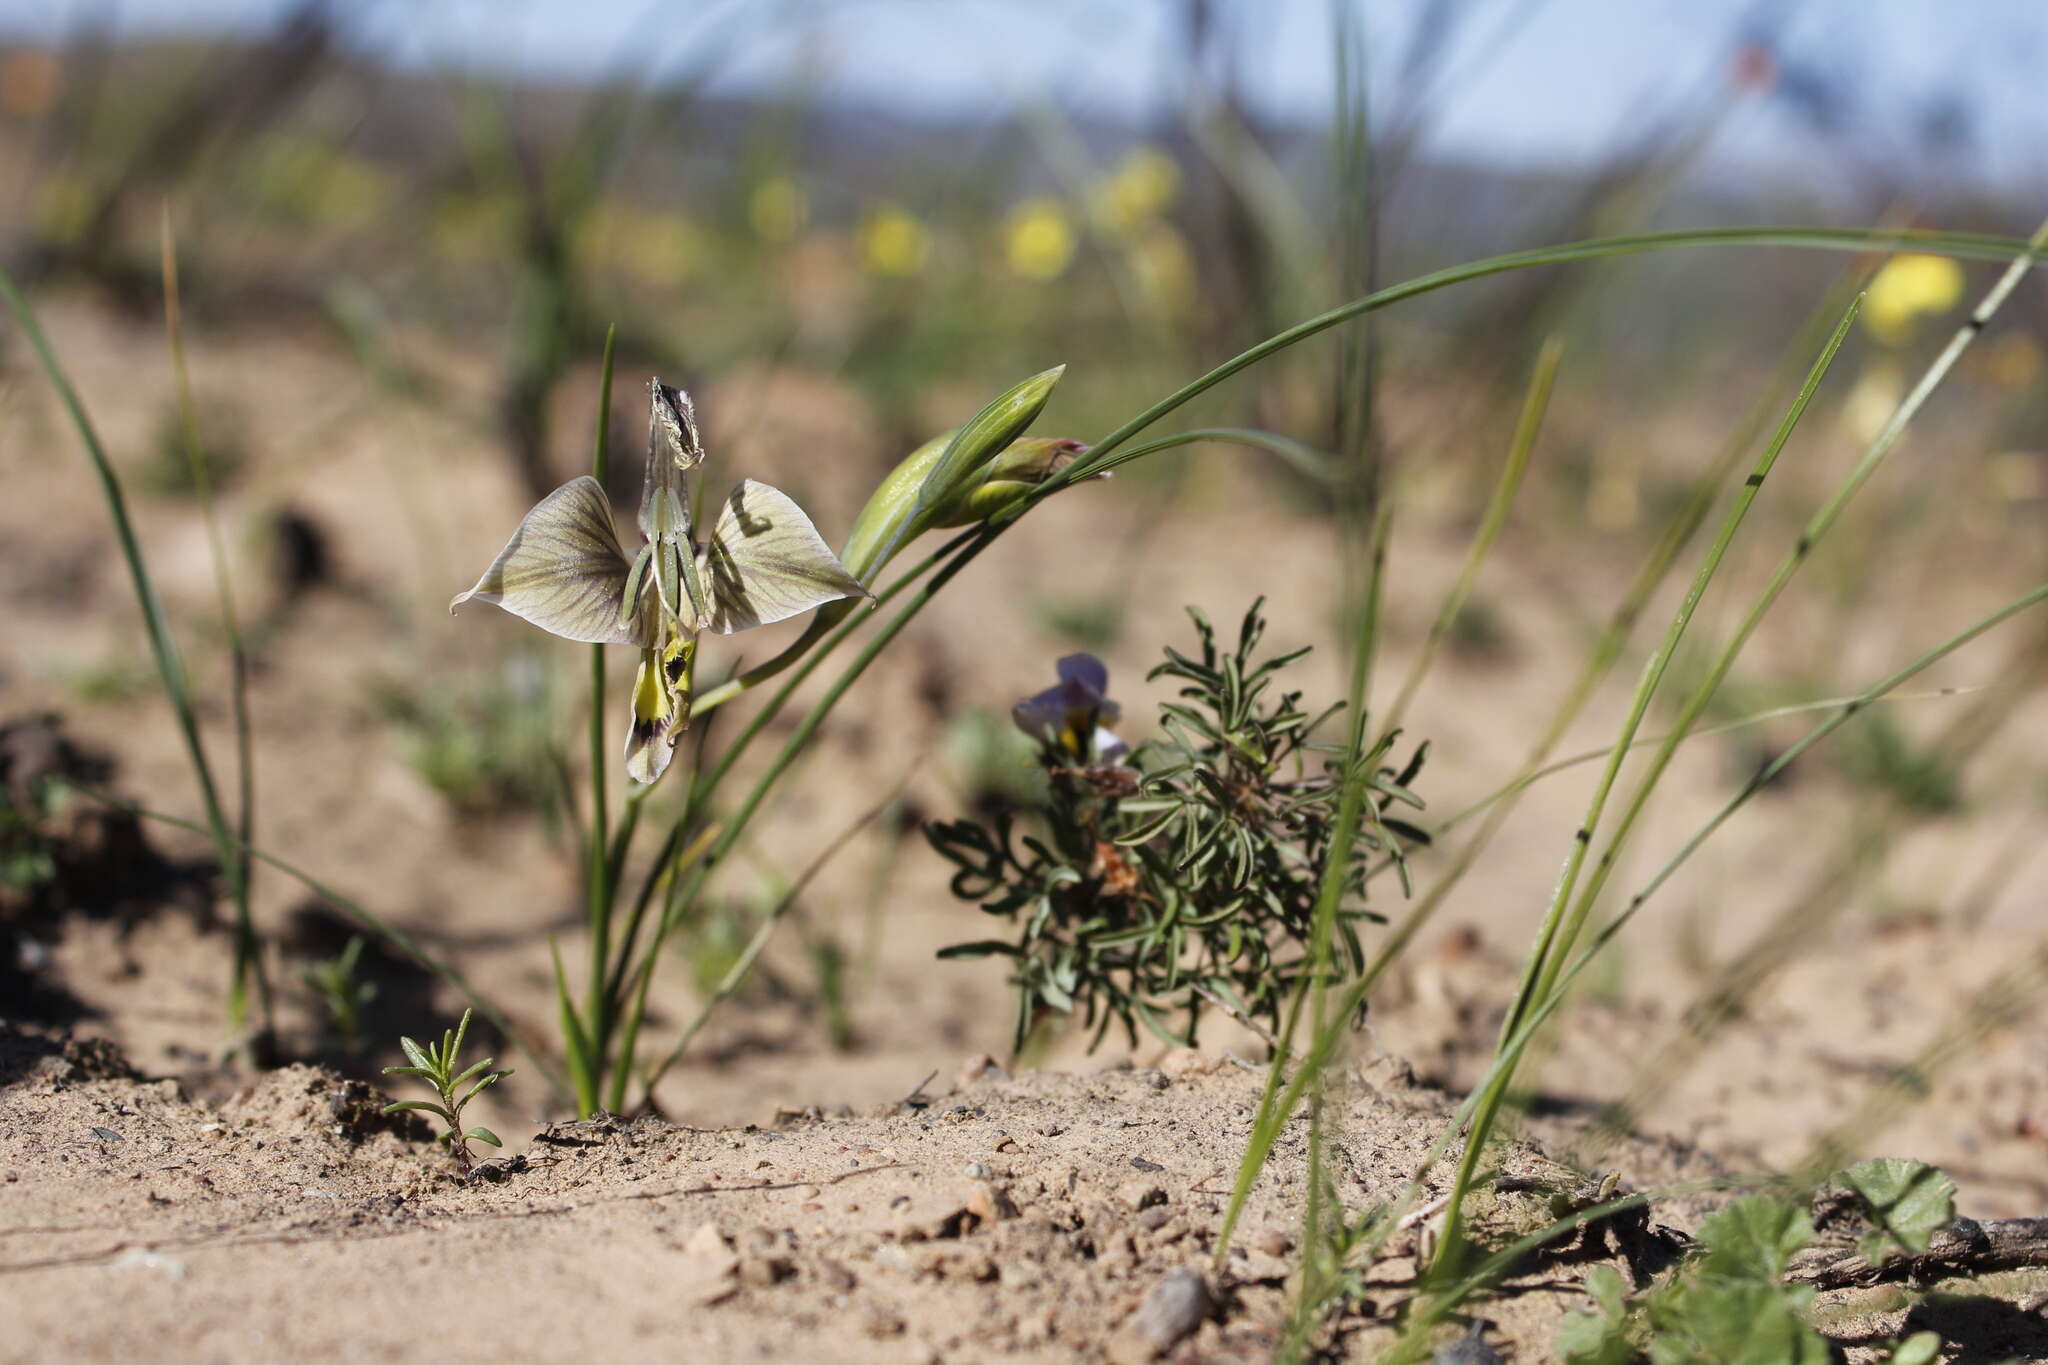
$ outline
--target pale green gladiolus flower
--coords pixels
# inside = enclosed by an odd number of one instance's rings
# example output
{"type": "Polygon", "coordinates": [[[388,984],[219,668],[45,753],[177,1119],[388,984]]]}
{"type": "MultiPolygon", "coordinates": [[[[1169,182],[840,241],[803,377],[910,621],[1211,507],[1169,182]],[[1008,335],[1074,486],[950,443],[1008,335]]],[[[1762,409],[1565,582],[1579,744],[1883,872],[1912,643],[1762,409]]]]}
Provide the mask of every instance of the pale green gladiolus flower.
{"type": "Polygon", "coordinates": [[[470,599],[493,603],[561,638],[587,643],[633,645],[642,651],[626,748],[626,771],[636,781],[650,784],[660,777],[688,720],[690,676],[697,634],[706,629],[725,634],[780,621],[836,600],[868,595],[830,550],[809,519],[785,493],[763,483],[744,479],[726,496],[707,542],[694,541],[686,474],[703,462],[703,452],[688,395],[657,380],[651,381],[651,414],[645,484],[637,521],[645,543],[631,560],[623,550],[606,493],[594,478],[582,476],[552,492],[531,510],[476,586],[452,599],[451,610],[470,599]]]}

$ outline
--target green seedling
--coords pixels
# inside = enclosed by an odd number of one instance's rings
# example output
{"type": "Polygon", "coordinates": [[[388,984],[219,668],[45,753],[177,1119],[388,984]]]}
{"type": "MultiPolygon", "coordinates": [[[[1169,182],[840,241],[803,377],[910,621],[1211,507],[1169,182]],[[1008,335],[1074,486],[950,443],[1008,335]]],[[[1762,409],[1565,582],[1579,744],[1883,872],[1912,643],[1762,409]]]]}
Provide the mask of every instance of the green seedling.
{"type": "Polygon", "coordinates": [[[377,983],[370,981],[356,981],[355,976],[365,943],[361,934],[352,935],[337,957],[303,967],[301,981],[319,997],[326,1009],[331,1024],[344,1052],[355,1053],[360,1043],[362,1010],[377,996],[377,983]]]}
{"type": "MultiPolygon", "coordinates": [[[[1703,1221],[1692,1253],[1667,1279],[1634,1295],[1613,1268],[1596,1268],[1584,1285],[1592,1307],[1569,1314],[1560,1329],[1559,1354],[1571,1365],[1627,1365],[1646,1356],[1655,1365],[1686,1365],[1733,1361],[1827,1362],[1835,1357],[1811,1324],[1816,1291],[1788,1278],[1795,1254],[1841,1236],[1817,1227],[1805,1208],[1784,1198],[1756,1193],[1739,1199],[1703,1221]]],[[[1870,1229],[1856,1245],[1873,1266],[1894,1254],[1925,1251],[1935,1234],[1954,1220],[1953,1184],[1941,1170],[1913,1161],[1884,1157],[1836,1173],[1828,1184],[1849,1197],[1823,1196],[1828,1219],[1870,1229]]],[[[1941,1343],[1933,1333],[1918,1333],[1895,1344],[1893,1363],[1931,1360],[1941,1343]]]]}
{"type": "Polygon", "coordinates": [[[401,1037],[401,1046],[412,1065],[383,1068],[383,1074],[413,1076],[426,1081],[438,1092],[438,1101],[397,1101],[383,1110],[386,1115],[412,1110],[438,1115],[449,1127],[439,1140],[448,1146],[465,1176],[473,1169],[474,1160],[467,1143],[472,1140],[498,1147],[504,1145],[494,1133],[481,1126],[463,1129],[461,1115],[466,1104],[487,1087],[513,1073],[509,1070],[491,1070],[495,1058],[485,1058],[457,1074],[456,1065],[473,1011],[466,1010],[456,1029],[445,1032],[440,1046],[423,1048],[410,1037],[401,1037]],[[469,1089],[458,1096],[456,1092],[467,1083],[469,1089]]]}

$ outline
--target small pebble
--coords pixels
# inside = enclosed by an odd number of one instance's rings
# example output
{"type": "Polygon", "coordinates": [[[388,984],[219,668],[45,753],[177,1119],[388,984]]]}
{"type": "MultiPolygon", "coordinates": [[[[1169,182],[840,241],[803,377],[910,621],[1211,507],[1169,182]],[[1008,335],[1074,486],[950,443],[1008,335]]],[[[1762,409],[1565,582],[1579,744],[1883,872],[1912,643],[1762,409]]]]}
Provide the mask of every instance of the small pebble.
{"type": "Polygon", "coordinates": [[[1438,1347],[1432,1355],[1432,1365],[1502,1365],[1502,1356],[1484,1341],[1482,1325],[1475,1322],[1464,1336],[1457,1340],[1438,1347]]]}
{"type": "Polygon", "coordinates": [[[1164,1352],[1196,1330],[1212,1309],[1213,1303],[1205,1277],[1193,1268],[1184,1267],[1168,1273],[1147,1295],[1130,1321],[1135,1334],[1155,1351],[1164,1352]]]}

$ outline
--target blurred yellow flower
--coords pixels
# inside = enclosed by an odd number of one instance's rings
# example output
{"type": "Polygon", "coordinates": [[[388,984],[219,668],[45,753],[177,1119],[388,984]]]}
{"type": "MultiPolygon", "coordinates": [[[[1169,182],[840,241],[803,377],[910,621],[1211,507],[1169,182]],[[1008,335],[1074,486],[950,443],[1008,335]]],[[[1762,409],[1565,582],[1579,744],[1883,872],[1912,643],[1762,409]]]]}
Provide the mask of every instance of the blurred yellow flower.
{"type": "Polygon", "coordinates": [[[1096,223],[1108,232],[1130,234],[1162,214],[1175,200],[1181,179],[1177,161],[1160,149],[1147,145],[1133,150],[1114,173],[1097,188],[1092,206],[1096,223]]]}
{"type": "Polygon", "coordinates": [[[773,176],[763,181],[754,189],[749,201],[749,220],[756,234],[764,240],[774,244],[787,243],[800,232],[808,220],[809,206],[807,197],[802,189],[786,176],[773,176]]]}
{"type": "Polygon", "coordinates": [[[1012,211],[1005,226],[1005,255],[1009,268],[1020,277],[1041,282],[1056,279],[1067,269],[1075,252],[1077,240],[1073,221],[1063,204],[1054,198],[1040,197],[1025,201],[1012,211]]]}
{"type": "Polygon", "coordinates": [[[901,278],[914,276],[923,269],[930,252],[930,236],[919,220],[900,206],[884,203],[873,208],[861,223],[857,235],[863,267],[872,274],[901,278]]]}
{"type": "Polygon", "coordinates": [[[1887,346],[1906,343],[1923,317],[1941,315],[1954,307],[1961,297],[1964,279],[1961,267],[1951,258],[1925,254],[1903,254],[1889,260],[1871,281],[1860,317],[1867,332],[1887,346]]]}

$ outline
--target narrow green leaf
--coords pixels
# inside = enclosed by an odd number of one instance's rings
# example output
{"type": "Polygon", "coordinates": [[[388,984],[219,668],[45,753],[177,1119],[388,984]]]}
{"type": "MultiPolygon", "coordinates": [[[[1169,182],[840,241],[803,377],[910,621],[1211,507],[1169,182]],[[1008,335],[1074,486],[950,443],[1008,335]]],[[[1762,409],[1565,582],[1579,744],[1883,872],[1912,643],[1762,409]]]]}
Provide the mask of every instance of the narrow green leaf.
{"type": "Polygon", "coordinates": [[[381,1112],[388,1114],[405,1111],[419,1111],[432,1113],[441,1117],[451,1124],[456,1121],[448,1109],[437,1103],[422,1101],[399,1101],[389,1105],[381,1112]]]}
{"type": "Polygon", "coordinates": [[[592,1054],[590,1038],[573,1004],[556,942],[550,938],[550,949],[557,995],[559,1016],[569,1078],[577,1102],[579,1117],[587,1117],[597,1110],[597,1058],[592,1054]]]}
{"type": "Polygon", "coordinates": [[[968,960],[984,958],[993,955],[1020,957],[1023,949],[1004,940],[981,940],[947,946],[938,950],[935,956],[941,960],[968,960]]]}
{"type": "Polygon", "coordinates": [[[462,1073],[452,1078],[450,1082],[450,1089],[461,1086],[477,1075],[489,1069],[494,1059],[486,1058],[465,1069],[462,1073]]]}

